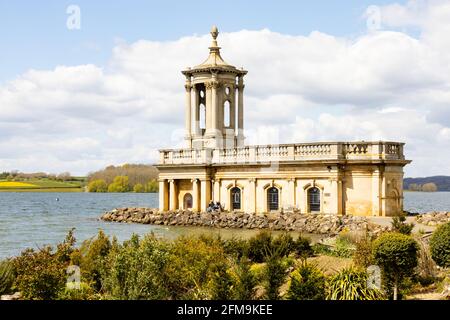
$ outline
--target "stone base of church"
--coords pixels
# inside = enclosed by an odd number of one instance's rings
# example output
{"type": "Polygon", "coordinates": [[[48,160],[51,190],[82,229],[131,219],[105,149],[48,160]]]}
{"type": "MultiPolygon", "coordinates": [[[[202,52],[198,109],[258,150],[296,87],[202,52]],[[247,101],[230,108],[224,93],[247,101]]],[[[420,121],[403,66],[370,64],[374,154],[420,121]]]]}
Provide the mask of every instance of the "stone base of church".
{"type": "MultiPolygon", "coordinates": [[[[403,166],[410,162],[402,158],[401,148],[402,144],[394,143],[396,153],[389,159],[383,152],[392,149],[388,143],[362,143],[361,154],[341,152],[338,144],[337,150],[336,160],[320,158],[320,154],[307,160],[276,161],[263,163],[257,163],[239,160],[240,153],[247,159],[252,156],[251,148],[260,148],[255,154],[266,152],[260,147],[248,147],[244,149],[218,150],[184,150],[162,151],[161,163],[157,166],[159,170],[159,207],[160,211],[173,210],[191,210],[195,212],[205,212],[212,201],[220,204],[224,210],[248,213],[282,212],[366,216],[392,216],[403,212],[403,166]],[[211,155],[209,161],[202,158],[208,151],[211,155]],[[186,160],[182,157],[189,157],[186,164],[177,159],[186,160]],[[378,154],[371,153],[376,150],[383,151],[378,154]],[[237,160],[227,162],[228,158],[237,160]]],[[[283,151],[283,146],[276,146],[279,155],[283,151]]],[[[274,159],[274,152],[270,150],[269,158],[274,159]]],[[[286,159],[291,146],[286,146],[286,159]]]]}

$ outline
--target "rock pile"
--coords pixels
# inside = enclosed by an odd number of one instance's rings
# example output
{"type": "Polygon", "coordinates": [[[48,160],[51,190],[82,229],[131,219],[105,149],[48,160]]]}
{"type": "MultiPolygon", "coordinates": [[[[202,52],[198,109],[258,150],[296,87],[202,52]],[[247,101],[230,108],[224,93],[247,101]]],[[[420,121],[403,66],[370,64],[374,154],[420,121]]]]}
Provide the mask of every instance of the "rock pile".
{"type": "Polygon", "coordinates": [[[158,225],[179,226],[195,226],[225,228],[262,229],[275,230],[294,231],[306,233],[325,234],[337,234],[344,229],[350,231],[366,231],[372,234],[376,234],[387,230],[388,228],[369,222],[365,217],[349,216],[342,216],[319,214],[298,214],[294,213],[260,214],[251,214],[234,212],[210,213],[196,213],[189,211],[170,211],[160,212],[156,209],[144,208],[120,208],[107,212],[102,215],[101,220],[113,222],[150,224],[158,225]]]}
{"type": "Polygon", "coordinates": [[[437,212],[438,211],[431,211],[433,212],[429,212],[422,214],[418,215],[416,218],[418,223],[429,226],[437,226],[445,223],[450,222],[450,212],[441,211],[437,212]]]}

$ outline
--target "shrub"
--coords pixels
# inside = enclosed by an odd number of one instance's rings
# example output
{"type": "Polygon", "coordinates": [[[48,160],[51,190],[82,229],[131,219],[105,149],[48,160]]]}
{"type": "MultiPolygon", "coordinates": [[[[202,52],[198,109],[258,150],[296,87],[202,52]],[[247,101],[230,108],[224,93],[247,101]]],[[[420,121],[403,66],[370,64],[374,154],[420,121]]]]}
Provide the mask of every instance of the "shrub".
{"type": "Polygon", "coordinates": [[[352,257],[355,250],[355,247],[353,243],[345,236],[343,236],[339,235],[336,239],[334,251],[334,255],[338,257],[346,258],[350,258],[352,257]]]}
{"type": "Polygon", "coordinates": [[[249,300],[253,298],[255,294],[255,287],[257,283],[256,275],[252,271],[250,262],[245,258],[240,258],[236,263],[233,269],[234,273],[233,274],[235,279],[234,282],[235,283],[233,291],[233,295],[234,299],[239,300],[249,300]]]}
{"type": "Polygon", "coordinates": [[[0,295],[4,294],[8,294],[11,293],[12,286],[14,281],[14,273],[13,266],[11,262],[7,260],[2,260],[4,261],[0,261],[0,295]]]}
{"type": "Polygon", "coordinates": [[[380,300],[384,298],[383,293],[379,290],[367,288],[367,276],[366,272],[350,267],[342,270],[342,271],[335,275],[330,277],[327,281],[327,300],[380,300]]]}
{"type": "Polygon", "coordinates": [[[208,288],[209,295],[208,299],[219,300],[229,300],[232,298],[233,280],[229,272],[228,273],[228,268],[227,264],[222,261],[222,263],[218,263],[214,264],[211,268],[211,279],[208,288]]]}
{"type": "Polygon", "coordinates": [[[280,257],[273,255],[269,257],[268,256],[264,270],[264,285],[267,299],[272,300],[279,300],[280,291],[279,293],[280,288],[284,283],[287,275],[284,267],[280,258],[280,257]]]}
{"type": "Polygon", "coordinates": [[[224,240],[222,244],[223,248],[225,254],[233,256],[235,258],[239,259],[243,257],[248,255],[248,242],[245,240],[236,238],[232,237],[234,238],[224,240]]]}
{"type": "Polygon", "coordinates": [[[450,266],[450,222],[442,225],[437,228],[434,232],[430,240],[430,244],[431,254],[434,261],[440,266],[446,268],[450,266]]]}
{"type": "Polygon", "coordinates": [[[290,276],[290,284],[287,295],[288,299],[293,300],[321,300],[325,299],[325,276],[315,265],[303,263],[300,267],[292,272],[290,276]]]}
{"type": "Polygon", "coordinates": [[[47,300],[56,299],[63,290],[64,292],[67,277],[66,270],[70,263],[70,256],[73,251],[73,246],[75,242],[72,229],[67,236],[64,242],[60,243],[55,252],[51,246],[46,246],[37,251],[30,249],[23,251],[21,255],[15,258],[11,261],[17,275],[15,280],[14,285],[22,294],[25,299],[47,300]]]}
{"type": "Polygon", "coordinates": [[[248,255],[249,259],[255,262],[259,263],[264,261],[270,250],[272,250],[272,243],[273,239],[272,234],[266,231],[263,231],[248,240],[248,255]]]}
{"type": "Polygon", "coordinates": [[[415,240],[409,236],[399,233],[385,233],[375,240],[373,246],[373,255],[375,263],[382,269],[385,277],[385,284],[389,292],[393,288],[393,297],[395,301],[397,297],[398,288],[404,278],[413,275],[414,269],[418,263],[417,253],[419,249],[415,240]]]}
{"type": "Polygon", "coordinates": [[[314,253],[310,243],[310,239],[305,237],[299,236],[296,240],[294,244],[294,252],[296,253],[297,257],[299,257],[304,260],[309,257],[311,257],[314,253]]]}
{"type": "Polygon", "coordinates": [[[281,257],[289,256],[292,252],[294,252],[296,248],[296,243],[293,238],[289,233],[285,232],[273,239],[270,248],[272,250],[276,250],[278,251],[278,255],[281,257]]]}
{"type": "Polygon", "coordinates": [[[105,181],[101,179],[97,179],[99,180],[94,180],[88,183],[88,191],[91,192],[97,192],[101,193],[106,192],[108,191],[108,187],[105,181]]]}
{"type": "Polygon", "coordinates": [[[142,299],[168,299],[170,294],[165,284],[166,278],[173,275],[164,272],[169,260],[169,247],[165,242],[158,240],[152,235],[148,235],[141,241],[138,236],[133,235],[131,239],[120,245],[113,243],[107,258],[105,272],[102,276],[102,280],[107,296],[116,299],[131,300],[142,299]]]}
{"type": "Polygon", "coordinates": [[[156,179],[152,179],[146,184],[145,188],[145,192],[152,193],[158,192],[159,188],[159,185],[157,180],[156,179]]]}
{"type": "Polygon", "coordinates": [[[406,224],[406,214],[402,213],[392,218],[391,226],[392,226],[394,232],[396,232],[401,233],[406,235],[410,235],[414,227],[413,223],[408,224],[407,222],[406,224]]]}
{"type": "Polygon", "coordinates": [[[364,268],[364,269],[374,264],[372,252],[373,248],[373,241],[370,236],[366,235],[360,239],[356,242],[356,249],[353,255],[353,262],[354,262],[356,266],[364,268]]]}

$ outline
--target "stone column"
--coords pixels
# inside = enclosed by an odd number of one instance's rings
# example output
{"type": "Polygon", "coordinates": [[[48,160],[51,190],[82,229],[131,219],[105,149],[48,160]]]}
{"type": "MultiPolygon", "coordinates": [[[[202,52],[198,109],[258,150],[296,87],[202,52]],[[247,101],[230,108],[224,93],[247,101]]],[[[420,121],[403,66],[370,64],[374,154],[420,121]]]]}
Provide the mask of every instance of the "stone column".
{"type": "Polygon", "coordinates": [[[212,118],[212,108],[213,110],[212,101],[212,82],[207,82],[205,83],[206,89],[206,96],[205,105],[206,109],[205,114],[206,122],[205,131],[205,135],[211,135],[212,125],[211,126],[212,118]]]}
{"type": "Polygon", "coordinates": [[[296,208],[296,203],[295,186],[295,179],[289,179],[289,200],[288,207],[296,208]]]}
{"type": "Polygon", "coordinates": [[[220,180],[214,180],[214,202],[221,202],[220,191],[220,180]]]}
{"type": "Polygon", "coordinates": [[[236,134],[237,129],[236,124],[236,87],[233,85],[231,88],[230,93],[231,97],[230,110],[230,126],[234,131],[235,136],[236,134]]]}
{"type": "Polygon", "coordinates": [[[194,97],[194,135],[199,136],[200,134],[200,119],[199,100],[199,93],[195,86],[195,84],[192,88],[193,93],[194,97]]]}
{"type": "Polygon", "coordinates": [[[202,212],[206,212],[206,210],[211,199],[211,185],[210,180],[206,179],[202,179],[200,185],[201,183],[201,188],[200,205],[200,209],[202,212]]]}
{"type": "Polygon", "coordinates": [[[217,90],[219,85],[219,81],[212,81],[211,84],[211,131],[216,138],[217,134],[217,124],[218,116],[217,118],[218,112],[218,103],[217,90]]]}
{"type": "Polygon", "coordinates": [[[246,202],[247,206],[247,212],[250,213],[256,213],[256,179],[249,179],[249,186],[248,197],[246,202]]]}
{"type": "Polygon", "coordinates": [[[243,147],[244,145],[244,134],[243,130],[244,126],[244,113],[243,98],[244,100],[243,94],[245,85],[243,83],[243,78],[244,77],[240,76],[238,82],[238,124],[237,137],[238,147],[243,147]]]}
{"type": "Polygon", "coordinates": [[[168,193],[166,180],[162,179],[160,179],[159,182],[159,210],[161,211],[165,211],[168,209],[167,204],[167,193],[168,193]]]}
{"type": "Polygon", "coordinates": [[[189,148],[191,148],[191,138],[192,122],[191,111],[192,107],[191,102],[191,95],[192,87],[191,83],[190,78],[187,77],[186,79],[185,90],[186,88],[185,107],[186,111],[185,118],[185,124],[186,136],[185,138],[187,142],[189,148]]]}
{"type": "Polygon", "coordinates": [[[173,211],[176,210],[177,210],[177,199],[176,184],[175,180],[171,179],[173,180],[169,180],[170,188],[170,193],[169,191],[170,198],[169,205],[169,209],[173,211]]]}
{"type": "Polygon", "coordinates": [[[192,191],[193,202],[192,211],[194,212],[198,212],[199,210],[199,200],[200,202],[199,196],[198,179],[194,179],[192,180],[193,186],[193,193],[192,191]]]}

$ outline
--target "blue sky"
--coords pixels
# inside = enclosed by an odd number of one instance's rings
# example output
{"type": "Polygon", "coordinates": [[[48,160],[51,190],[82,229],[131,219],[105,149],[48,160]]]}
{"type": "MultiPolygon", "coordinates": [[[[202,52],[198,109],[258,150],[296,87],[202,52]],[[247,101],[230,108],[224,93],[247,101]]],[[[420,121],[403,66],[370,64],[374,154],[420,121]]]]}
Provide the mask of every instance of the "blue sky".
{"type": "Polygon", "coordinates": [[[352,37],[357,36],[366,30],[366,21],[361,17],[368,5],[384,5],[392,1],[358,0],[330,1],[321,0],[311,1],[248,1],[228,0],[219,5],[206,0],[179,1],[169,0],[163,1],[125,0],[103,1],[79,1],[42,0],[38,1],[20,0],[0,0],[0,36],[1,40],[0,61],[4,62],[0,71],[0,83],[30,69],[50,69],[57,65],[74,65],[91,63],[103,66],[111,56],[111,49],[120,41],[131,43],[140,39],[165,41],[195,34],[204,34],[214,23],[227,32],[239,31],[243,29],[256,30],[267,28],[275,32],[293,35],[307,35],[311,32],[317,30],[331,35],[352,37]],[[81,30],[67,30],[66,25],[66,8],[73,3],[81,8],[81,30]]]}
{"type": "Polygon", "coordinates": [[[248,70],[246,78],[244,122],[248,144],[332,141],[388,140],[405,142],[406,157],[414,161],[405,168],[406,176],[450,175],[450,54],[450,0],[260,1],[225,1],[217,5],[210,1],[100,1],[0,0],[0,170],[39,171],[57,173],[68,171],[79,176],[112,165],[127,163],[155,163],[158,159],[158,149],[183,146],[184,122],[184,79],[179,70],[200,63],[207,57],[210,40],[209,30],[214,23],[220,29],[219,41],[225,61],[248,70]],[[78,5],[81,10],[81,30],[69,30],[66,26],[68,5],[78,5]],[[380,28],[368,28],[367,10],[376,5],[380,28]]]}

